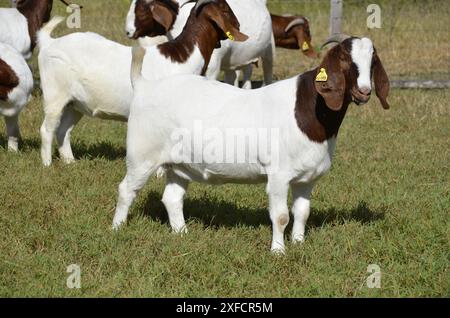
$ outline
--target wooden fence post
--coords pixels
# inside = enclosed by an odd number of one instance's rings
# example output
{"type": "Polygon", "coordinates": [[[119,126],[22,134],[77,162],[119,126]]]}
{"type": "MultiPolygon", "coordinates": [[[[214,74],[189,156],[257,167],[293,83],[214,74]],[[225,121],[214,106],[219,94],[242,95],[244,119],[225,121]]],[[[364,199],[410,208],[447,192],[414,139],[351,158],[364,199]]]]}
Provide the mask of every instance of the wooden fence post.
{"type": "Polygon", "coordinates": [[[331,13],[330,16],[330,37],[334,35],[337,35],[342,33],[342,22],[343,4],[343,0],[330,0],[331,13]]]}

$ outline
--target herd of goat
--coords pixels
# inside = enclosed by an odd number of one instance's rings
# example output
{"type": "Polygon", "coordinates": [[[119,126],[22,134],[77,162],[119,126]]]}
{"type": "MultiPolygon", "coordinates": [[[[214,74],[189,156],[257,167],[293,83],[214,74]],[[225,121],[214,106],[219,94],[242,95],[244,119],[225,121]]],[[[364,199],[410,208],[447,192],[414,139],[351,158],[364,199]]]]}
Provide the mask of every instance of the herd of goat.
{"type": "MultiPolygon", "coordinates": [[[[95,33],[74,33],[55,39],[50,34],[64,19],[58,16],[50,18],[53,0],[12,0],[14,8],[0,8],[0,112],[5,118],[9,150],[18,151],[20,134],[17,117],[29,101],[33,88],[33,75],[26,61],[30,58],[35,47],[39,50],[38,62],[45,117],[41,129],[41,155],[44,166],[51,166],[53,137],[55,135],[61,160],[68,164],[74,161],[70,140],[71,132],[83,115],[97,118],[127,121],[127,173],[119,188],[119,196],[112,228],[117,229],[126,221],[129,209],[139,191],[154,173],[166,176],[166,185],[162,200],[167,210],[171,227],[177,233],[187,232],[183,212],[183,198],[191,181],[214,184],[233,183],[267,183],[270,218],[273,225],[272,252],[285,252],[284,231],[289,222],[288,191],[292,189],[294,222],[292,232],[292,242],[304,241],[306,222],[309,216],[312,189],[317,180],[330,169],[338,132],[350,103],[365,104],[370,98],[373,80],[376,94],[384,109],[388,108],[389,80],[371,39],[343,36],[331,38],[324,45],[337,42],[324,56],[317,67],[298,76],[271,84],[275,46],[300,50],[308,57],[317,58],[318,54],[312,45],[308,19],[300,15],[275,16],[268,12],[266,0],[133,0],[127,16],[126,29],[127,36],[140,42],[133,48],[109,40],[95,33]],[[252,159],[246,152],[244,162],[213,162],[190,160],[204,156],[203,149],[208,148],[208,138],[200,138],[193,148],[191,139],[181,140],[182,155],[174,155],[173,149],[179,146],[180,141],[173,138],[174,131],[183,131],[194,136],[199,122],[202,126],[224,133],[229,129],[277,131],[275,143],[252,159]],[[251,90],[252,68],[261,58],[264,74],[264,88],[251,90]],[[239,88],[239,75],[243,71],[243,87],[239,88]],[[222,70],[225,83],[216,81],[222,70]]],[[[249,148],[257,141],[245,139],[249,148]]]]}

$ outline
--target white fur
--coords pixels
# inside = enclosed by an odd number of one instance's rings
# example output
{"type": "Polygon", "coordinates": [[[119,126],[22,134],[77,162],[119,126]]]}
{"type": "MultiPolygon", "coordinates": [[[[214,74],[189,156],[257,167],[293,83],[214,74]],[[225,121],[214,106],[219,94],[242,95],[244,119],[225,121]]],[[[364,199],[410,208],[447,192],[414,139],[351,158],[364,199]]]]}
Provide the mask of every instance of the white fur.
{"type": "MultiPolygon", "coordinates": [[[[201,77],[182,75],[154,82],[142,80],[137,82],[129,119],[127,142],[127,174],[119,188],[119,198],[113,225],[116,229],[126,221],[129,208],[139,190],[143,187],[150,176],[161,166],[165,166],[167,170],[167,186],[163,196],[163,200],[169,215],[170,224],[175,232],[182,232],[186,230],[183,214],[183,197],[190,181],[218,184],[231,182],[242,183],[252,183],[267,182],[270,216],[273,223],[272,251],[284,252],[284,233],[289,217],[287,198],[289,186],[293,188],[294,200],[293,213],[295,218],[292,236],[293,241],[303,241],[306,221],[309,214],[309,202],[312,188],[316,180],[329,170],[335,147],[335,138],[321,143],[313,142],[300,130],[295,119],[295,107],[298,76],[254,91],[242,90],[219,82],[209,81],[201,77]],[[225,131],[230,128],[279,129],[278,151],[279,163],[264,163],[264,158],[258,156],[258,163],[180,163],[173,160],[172,151],[177,141],[172,138],[173,130],[184,129],[193,134],[196,121],[201,121],[203,126],[225,131]]],[[[191,156],[202,156],[195,147],[191,151],[191,156]]],[[[203,147],[207,146],[206,141],[202,139],[203,147]]],[[[184,146],[189,148],[190,142],[184,146]]]]}
{"type": "Polygon", "coordinates": [[[6,44],[0,43],[0,58],[9,65],[19,79],[19,84],[8,95],[7,101],[0,100],[0,114],[5,117],[8,139],[8,148],[13,151],[17,151],[20,134],[18,123],[18,118],[20,113],[27,104],[31,96],[33,85],[33,79],[32,74],[23,56],[12,47],[6,44]]]}
{"type": "Polygon", "coordinates": [[[354,39],[352,42],[351,56],[353,61],[357,67],[359,72],[359,76],[357,80],[358,87],[361,89],[367,89],[371,90],[371,66],[372,56],[374,51],[372,41],[367,38],[363,38],[359,39],[354,39]]]}
{"type": "MultiPolygon", "coordinates": [[[[37,34],[40,48],[39,59],[39,65],[44,102],[45,119],[41,128],[42,145],[41,152],[43,164],[47,166],[51,164],[52,156],[52,141],[55,131],[62,160],[67,163],[73,162],[74,158],[70,143],[70,134],[73,128],[83,115],[105,119],[110,119],[126,121],[128,117],[133,94],[130,77],[131,59],[131,48],[111,41],[95,33],[75,33],[56,39],[50,38],[50,33],[60,19],[55,17],[37,34]]],[[[204,64],[204,59],[197,47],[188,60],[184,64],[174,62],[160,54],[159,50],[154,46],[148,47],[143,66],[143,76],[148,79],[157,79],[177,74],[200,74],[204,64]]]]}
{"type": "Polygon", "coordinates": [[[15,49],[22,54],[25,59],[29,59],[32,55],[31,48],[31,40],[29,34],[28,27],[28,23],[26,17],[21,14],[16,8],[0,8],[0,42],[7,44],[11,46],[15,49]]]}
{"type": "MultiPolygon", "coordinates": [[[[227,2],[235,14],[240,24],[240,31],[249,36],[248,40],[244,42],[221,41],[222,47],[215,50],[212,56],[205,76],[210,79],[218,79],[221,70],[226,71],[226,79],[229,84],[235,84],[235,71],[257,61],[261,57],[263,62],[264,76],[264,83],[267,85],[272,83],[272,78],[273,58],[275,52],[271,18],[265,0],[227,0],[227,2]]],[[[174,39],[182,32],[191,11],[195,4],[187,4],[181,7],[187,0],[174,0],[179,3],[181,8],[172,28],[167,35],[169,39],[174,39]]],[[[136,0],[133,0],[127,17],[126,30],[128,34],[133,35],[136,30],[134,21],[135,17],[134,12],[136,0]]],[[[251,84],[250,79],[244,78],[244,88],[251,88],[251,84]]]]}

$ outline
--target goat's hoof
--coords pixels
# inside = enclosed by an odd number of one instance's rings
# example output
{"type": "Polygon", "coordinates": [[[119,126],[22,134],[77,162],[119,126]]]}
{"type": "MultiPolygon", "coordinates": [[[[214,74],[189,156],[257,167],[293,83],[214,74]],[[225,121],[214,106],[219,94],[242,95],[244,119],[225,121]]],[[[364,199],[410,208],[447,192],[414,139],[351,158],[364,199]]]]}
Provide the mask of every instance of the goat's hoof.
{"type": "Polygon", "coordinates": [[[272,254],[278,256],[284,256],[286,254],[285,249],[284,247],[278,247],[276,248],[272,248],[271,251],[272,254]]]}
{"type": "Polygon", "coordinates": [[[293,235],[292,238],[292,243],[295,244],[299,244],[304,243],[305,240],[304,235],[293,235]]]}
{"type": "Polygon", "coordinates": [[[73,158],[63,158],[62,160],[64,164],[69,165],[74,163],[77,161],[73,158]]]}
{"type": "Polygon", "coordinates": [[[188,232],[187,228],[186,226],[182,226],[181,228],[172,229],[172,233],[178,235],[183,236],[187,234],[188,232]]]}
{"type": "Polygon", "coordinates": [[[118,232],[116,231],[120,231],[119,230],[125,222],[123,221],[114,221],[112,226],[112,230],[118,232]]]}

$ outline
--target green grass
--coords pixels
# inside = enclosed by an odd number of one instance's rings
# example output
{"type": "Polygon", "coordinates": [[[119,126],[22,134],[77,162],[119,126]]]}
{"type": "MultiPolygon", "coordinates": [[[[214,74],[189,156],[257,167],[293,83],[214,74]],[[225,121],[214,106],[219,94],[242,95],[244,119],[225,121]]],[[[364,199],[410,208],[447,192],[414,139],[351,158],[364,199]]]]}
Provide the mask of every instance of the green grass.
{"type": "MultiPolygon", "coordinates": [[[[245,186],[231,185],[216,187],[192,184],[184,207],[190,233],[183,237],[171,234],[162,202],[163,181],[152,179],[141,193],[132,208],[129,224],[116,234],[110,230],[119,184],[125,173],[125,124],[84,118],[74,131],[73,146],[78,162],[67,166],[56,160],[51,168],[42,168],[39,153],[39,127],[43,118],[40,91],[36,90],[31,103],[20,119],[23,138],[20,154],[7,153],[4,123],[0,126],[0,296],[116,297],[204,297],[209,296],[258,297],[361,297],[450,296],[449,263],[450,159],[450,90],[393,90],[390,99],[392,109],[384,112],[375,97],[364,107],[352,106],[340,132],[333,168],[316,186],[312,200],[312,215],[308,222],[306,243],[299,245],[288,244],[286,257],[278,257],[270,254],[271,229],[264,186],[245,186]],[[82,273],[80,291],[66,288],[67,268],[70,264],[80,264],[82,273]],[[366,285],[368,264],[379,264],[382,272],[382,289],[369,289],[366,285]]],[[[89,24],[105,31],[106,22],[91,18],[89,24]]],[[[289,62],[288,56],[281,56],[275,73],[283,74],[280,64],[289,62]]],[[[103,1],[83,1],[88,12],[91,3],[98,7],[103,1]]],[[[122,40],[122,27],[110,31],[122,40]]],[[[114,1],[110,8],[116,9],[122,1],[114,1]]]]}

